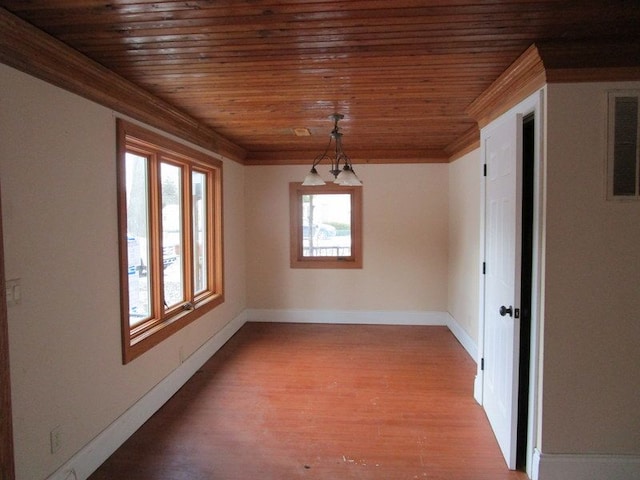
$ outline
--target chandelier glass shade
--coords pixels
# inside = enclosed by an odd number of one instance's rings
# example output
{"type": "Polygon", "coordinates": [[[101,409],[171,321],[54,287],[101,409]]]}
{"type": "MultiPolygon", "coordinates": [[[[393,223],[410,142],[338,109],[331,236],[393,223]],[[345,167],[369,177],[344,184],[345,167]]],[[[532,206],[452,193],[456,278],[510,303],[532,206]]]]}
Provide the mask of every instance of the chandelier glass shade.
{"type": "Polygon", "coordinates": [[[344,152],[342,146],[342,134],[339,130],[338,122],[345,116],[336,112],[329,117],[334,121],[334,126],[330,134],[329,142],[325,150],[315,158],[311,169],[303,181],[302,185],[309,186],[314,186],[325,185],[326,183],[318,173],[316,166],[325,159],[329,160],[331,167],[330,173],[334,176],[333,182],[339,185],[350,186],[361,186],[362,183],[355,173],[350,159],[344,152]],[[333,143],[333,155],[329,154],[333,143]]]}

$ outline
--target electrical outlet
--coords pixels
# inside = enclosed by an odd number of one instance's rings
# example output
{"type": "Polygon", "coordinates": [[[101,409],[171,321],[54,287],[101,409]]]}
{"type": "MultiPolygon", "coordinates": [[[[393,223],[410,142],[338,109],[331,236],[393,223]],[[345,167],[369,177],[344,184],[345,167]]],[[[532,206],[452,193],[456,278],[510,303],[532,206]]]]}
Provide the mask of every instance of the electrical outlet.
{"type": "Polygon", "coordinates": [[[61,449],[62,445],[62,427],[58,426],[51,430],[50,435],[50,446],[51,454],[55,454],[61,449]]]}

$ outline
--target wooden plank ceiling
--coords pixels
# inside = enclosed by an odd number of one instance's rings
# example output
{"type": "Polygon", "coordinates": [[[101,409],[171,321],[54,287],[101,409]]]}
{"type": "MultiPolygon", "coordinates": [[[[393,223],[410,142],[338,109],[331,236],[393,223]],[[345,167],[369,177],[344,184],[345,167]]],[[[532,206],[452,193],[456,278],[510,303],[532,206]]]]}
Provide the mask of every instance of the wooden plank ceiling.
{"type": "Polygon", "coordinates": [[[326,146],[332,125],[328,115],[338,111],[346,116],[341,123],[345,150],[355,163],[446,162],[464,143],[461,138],[477,139],[477,126],[465,109],[532,43],[544,41],[607,41],[623,39],[640,41],[640,1],[634,0],[301,0],[0,0],[0,6],[176,107],[246,150],[245,164],[308,163],[326,146]],[[294,129],[307,129],[311,136],[296,136],[294,129]]]}

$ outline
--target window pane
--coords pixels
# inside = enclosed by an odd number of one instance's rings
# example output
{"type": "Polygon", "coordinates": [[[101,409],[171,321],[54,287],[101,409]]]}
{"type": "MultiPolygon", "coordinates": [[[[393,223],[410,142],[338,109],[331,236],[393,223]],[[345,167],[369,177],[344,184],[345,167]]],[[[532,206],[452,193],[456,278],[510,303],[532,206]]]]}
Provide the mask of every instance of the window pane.
{"type": "Polygon", "coordinates": [[[351,256],[351,196],[347,194],[316,194],[302,196],[302,217],[303,257],[322,257],[326,256],[337,257],[346,257],[351,256]]]}
{"type": "Polygon", "coordinates": [[[182,256],[184,249],[182,243],[183,236],[182,229],[182,168],[162,162],[161,167],[162,226],[162,246],[164,277],[164,299],[165,307],[168,308],[184,301],[184,280],[182,256]]]}
{"type": "Polygon", "coordinates": [[[207,178],[205,174],[198,172],[192,172],[192,195],[193,223],[192,227],[194,266],[193,265],[194,279],[194,292],[196,295],[208,289],[207,280],[207,260],[208,256],[206,240],[207,234],[207,206],[206,202],[207,196],[207,178]]]}
{"type": "Polygon", "coordinates": [[[637,153],[638,111],[638,97],[617,97],[615,103],[615,122],[614,145],[614,172],[613,185],[614,195],[619,196],[633,196],[637,194],[636,186],[638,164],[637,153]]]}
{"type": "Polygon", "coordinates": [[[120,282],[121,294],[121,322],[123,363],[128,363],[203,315],[224,302],[222,248],[222,161],[123,120],[116,119],[118,145],[117,175],[120,282]]]}
{"type": "Polygon", "coordinates": [[[127,252],[129,307],[129,322],[132,327],[150,317],[150,297],[149,254],[149,245],[147,240],[149,236],[148,179],[147,170],[148,158],[127,152],[126,157],[126,203],[127,225],[127,252]]]}

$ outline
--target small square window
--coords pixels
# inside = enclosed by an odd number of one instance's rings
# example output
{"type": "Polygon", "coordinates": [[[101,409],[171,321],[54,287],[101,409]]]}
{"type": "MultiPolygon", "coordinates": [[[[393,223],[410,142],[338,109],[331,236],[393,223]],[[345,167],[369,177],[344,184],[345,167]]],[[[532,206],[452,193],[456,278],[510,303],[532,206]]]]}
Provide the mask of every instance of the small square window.
{"type": "Polygon", "coordinates": [[[290,183],[291,245],[291,268],[362,268],[362,187],[333,185],[315,186],[304,186],[299,183],[290,183]]]}

